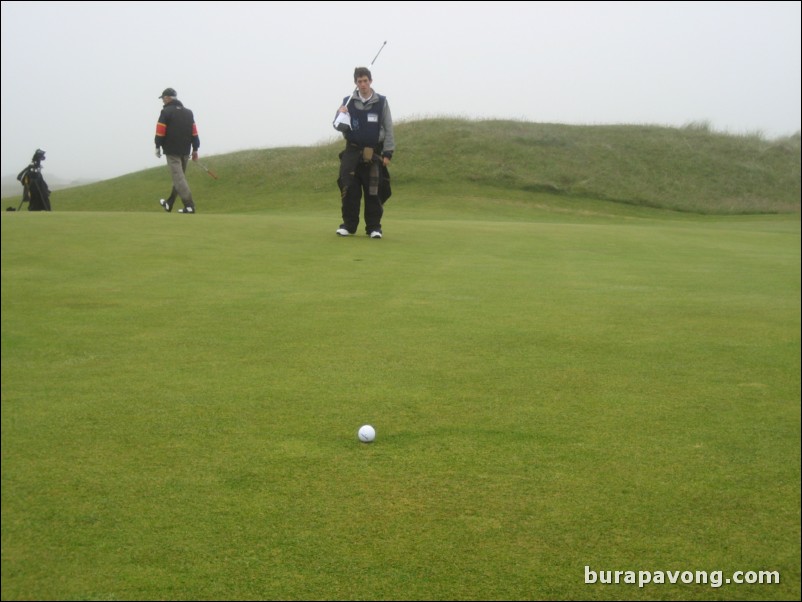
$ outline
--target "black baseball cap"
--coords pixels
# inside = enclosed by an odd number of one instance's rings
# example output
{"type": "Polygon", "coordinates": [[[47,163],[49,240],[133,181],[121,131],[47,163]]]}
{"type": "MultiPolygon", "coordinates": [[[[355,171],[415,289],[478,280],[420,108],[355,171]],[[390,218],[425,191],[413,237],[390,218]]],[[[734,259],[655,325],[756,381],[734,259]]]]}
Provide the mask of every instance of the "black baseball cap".
{"type": "Polygon", "coordinates": [[[162,98],[166,96],[173,97],[177,97],[177,92],[172,88],[166,88],[158,98],[162,98]]]}

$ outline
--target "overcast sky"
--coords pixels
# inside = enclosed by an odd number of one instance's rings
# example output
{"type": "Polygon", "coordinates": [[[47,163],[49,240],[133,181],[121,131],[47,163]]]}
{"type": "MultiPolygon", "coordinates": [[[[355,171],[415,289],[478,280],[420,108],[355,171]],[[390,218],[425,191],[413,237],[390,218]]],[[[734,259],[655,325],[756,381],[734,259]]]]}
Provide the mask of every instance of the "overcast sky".
{"type": "MultiPolygon", "coordinates": [[[[368,65],[386,42],[372,69],[374,90],[386,95],[396,122],[442,116],[515,119],[538,123],[683,125],[706,121],[716,132],[760,133],[769,140],[800,131],[800,2],[401,2],[355,3],[319,2],[29,2],[2,1],[2,175],[18,174],[39,147],[47,152],[44,171],[65,179],[108,178],[164,164],[153,156],[153,136],[162,101],[156,97],[168,86],[177,89],[179,99],[195,112],[203,157],[246,149],[313,145],[338,139],[331,125],[339,101],[354,89],[353,67],[368,65]]],[[[405,140],[397,136],[397,157],[402,160],[405,140]]]]}

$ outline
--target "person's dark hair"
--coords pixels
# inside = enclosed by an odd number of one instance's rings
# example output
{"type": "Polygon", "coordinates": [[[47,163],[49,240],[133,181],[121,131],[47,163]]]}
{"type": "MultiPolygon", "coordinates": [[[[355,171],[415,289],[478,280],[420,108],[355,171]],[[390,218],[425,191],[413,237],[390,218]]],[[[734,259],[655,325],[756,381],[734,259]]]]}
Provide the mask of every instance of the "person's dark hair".
{"type": "Polygon", "coordinates": [[[369,69],[365,67],[356,67],[354,73],[354,81],[356,84],[357,78],[367,76],[370,81],[372,81],[372,77],[371,73],[369,69]]]}

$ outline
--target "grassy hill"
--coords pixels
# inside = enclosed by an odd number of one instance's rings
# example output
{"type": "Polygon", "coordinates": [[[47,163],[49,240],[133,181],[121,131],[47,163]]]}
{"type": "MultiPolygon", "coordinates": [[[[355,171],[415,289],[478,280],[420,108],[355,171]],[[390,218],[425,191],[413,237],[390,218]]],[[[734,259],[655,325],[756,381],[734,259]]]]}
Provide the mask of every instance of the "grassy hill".
{"type": "MultiPolygon", "coordinates": [[[[391,169],[396,203],[428,211],[455,209],[464,213],[499,214],[511,205],[555,211],[593,211],[628,212],[627,207],[660,209],[703,214],[795,213],[800,211],[800,135],[769,141],[757,136],[739,136],[712,132],[705,125],[680,128],[630,125],[578,126],[489,120],[429,119],[397,124],[397,154],[391,169]],[[487,204],[490,199],[502,204],[487,204]]],[[[292,209],[329,210],[337,200],[336,177],[340,142],[320,146],[251,150],[201,158],[203,162],[217,172],[220,180],[212,180],[198,167],[190,165],[188,175],[200,211],[215,213],[259,212],[292,209]]],[[[86,186],[56,192],[51,199],[55,211],[87,210],[130,211],[150,210],[168,192],[169,176],[162,166],[86,186]]]]}
{"type": "MultiPolygon", "coordinates": [[[[82,186],[94,183],[98,179],[86,180],[69,180],[47,173],[45,178],[51,191],[55,191],[73,187],[82,186]]],[[[0,178],[0,188],[2,191],[2,198],[13,197],[17,197],[17,205],[22,194],[22,187],[15,175],[7,175],[0,178]]]]}

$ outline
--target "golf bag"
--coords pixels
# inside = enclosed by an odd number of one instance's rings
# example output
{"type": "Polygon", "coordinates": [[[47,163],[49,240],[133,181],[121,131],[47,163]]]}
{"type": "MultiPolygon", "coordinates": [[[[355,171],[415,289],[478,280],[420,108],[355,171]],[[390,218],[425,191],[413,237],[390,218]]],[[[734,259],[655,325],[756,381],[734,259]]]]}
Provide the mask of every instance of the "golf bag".
{"type": "Polygon", "coordinates": [[[17,210],[20,209],[23,203],[28,202],[28,211],[51,211],[50,196],[50,191],[47,184],[43,178],[41,172],[41,161],[45,159],[45,151],[37,149],[30,164],[18,174],[17,179],[23,186],[23,197],[17,210]]]}

